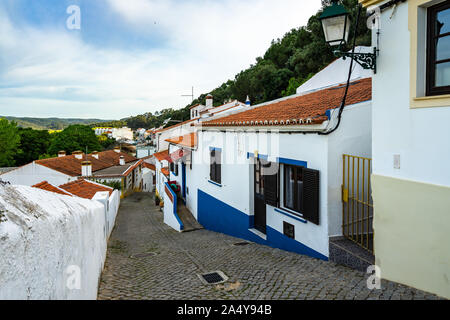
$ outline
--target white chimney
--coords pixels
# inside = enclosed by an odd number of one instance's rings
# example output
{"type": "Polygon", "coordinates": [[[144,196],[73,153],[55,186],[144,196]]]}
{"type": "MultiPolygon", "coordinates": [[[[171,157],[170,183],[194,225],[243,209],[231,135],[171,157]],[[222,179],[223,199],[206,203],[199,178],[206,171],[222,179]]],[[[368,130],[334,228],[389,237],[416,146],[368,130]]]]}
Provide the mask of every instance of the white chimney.
{"type": "Polygon", "coordinates": [[[93,176],[92,175],[92,163],[89,161],[83,161],[82,164],[82,176],[87,177],[93,176]]]}
{"type": "Polygon", "coordinates": [[[77,159],[82,160],[83,156],[83,155],[82,151],[76,151],[72,153],[75,157],[77,159]]]}
{"type": "Polygon", "coordinates": [[[114,150],[116,153],[120,153],[121,152],[121,148],[119,147],[115,147],[114,150]]]}
{"type": "Polygon", "coordinates": [[[119,162],[120,166],[124,166],[125,164],[125,160],[124,156],[120,156],[120,161],[119,162]]]}
{"type": "Polygon", "coordinates": [[[58,152],[58,157],[65,157],[66,155],[66,151],[62,151],[64,150],[58,152]]]}
{"type": "Polygon", "coordinates": [[[213,108],[213,96],[209,94],[206,98],[206,108],[208,109],[213,108]]]}
{"type": "Polygon", "coordinates": [[[99,159],[99,155],[97,151],[94,151],[94,153],[93,151],[91,155],[93,155],[91,156],[98,160],[99,159]]]}

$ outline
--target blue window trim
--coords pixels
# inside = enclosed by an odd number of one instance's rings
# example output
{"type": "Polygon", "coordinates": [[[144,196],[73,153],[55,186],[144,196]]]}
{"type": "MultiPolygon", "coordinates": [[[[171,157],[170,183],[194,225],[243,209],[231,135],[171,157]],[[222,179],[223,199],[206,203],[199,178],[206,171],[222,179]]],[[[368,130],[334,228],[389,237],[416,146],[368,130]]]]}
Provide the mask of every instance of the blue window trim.
{"type": "Polygon", "coordinates": [[[210,152],[211,151],[215,150],[218,151],[222,151],[222,148],[214,147],[209,147],[210,152]]]}
{"type": "Polygon", "coordinates": [[[293,219],[303,223],[306,224],[307,224],[307,221],[297,216],[292,216],[294,215],[289,212],[285,211],[282,209],[276,208],[274,207],[275,212],[277,212],[293,219]]]}
{"type": "Polygon", "coordinates": [[[182,222],[177,213],[177,197],[176,195],[168,183],[169,182],[165,182],[165,185],[171,193],[173,197],[174,201],[173,204],[174,208],[173,209],[173,213],[175,217],[180,225],[180,230],[184,230],[184,226],[182,222]]]}
{"type": "Polygon", "coordinates": [[[216,186],[221,187],[222,187],[222,184],[220,184],[209,179],[208,178],[208,182],[216,186]]]}
{"type": "MultiPolygon", "coordinates": [[[[276,159],[278,159],[276,161],[281,164],[286,164],[290,165],[301,166],[306,168],[308,167],[308,163],[306,161],[290,159],[286,158],[277,157],[276,159]]],[[[268,160],[270,156],[262,154],[258,154],[258,159],[268,160]]],[[[254,153],[247,152],[247,159],[254,158],[254,153]]]]}

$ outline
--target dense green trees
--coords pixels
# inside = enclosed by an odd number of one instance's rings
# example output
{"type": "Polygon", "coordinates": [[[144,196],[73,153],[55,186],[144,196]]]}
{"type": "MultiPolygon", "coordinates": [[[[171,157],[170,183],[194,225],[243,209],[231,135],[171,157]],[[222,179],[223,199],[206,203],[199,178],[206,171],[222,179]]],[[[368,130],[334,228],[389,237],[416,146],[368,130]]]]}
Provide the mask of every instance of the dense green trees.
{"type": "Polygon", "coordinates": [[[10,122],[5,119],[0,119],[0,167],[5,167],[14,166],[15,162],[14,157],[17,151],[20,141],[20,137],[19,130],[15,122],[10,122]]]}
{"type": "MultiPolygon", "coordinates": [[[[229,99],[237,99],[244,102],[248,94],[253,105],[279,98],[283,96],[294,94],[299,86],[330,63],[336,58],[333,54],[332,49],[325,41],[319,17],[323,8],[310,18],[306,26],[291,30],[281,39],[274,40],[262,58],[258,57],[255,64],[237,74],[234,80],[229,80],[211,92],[215,98],[215,106],[219,105],[229,99]]],[[[356,45],[371,45],[371,34],[367,27],[365,19],[365,11],[361,15],[358,27],[356,41],[356,45]]],[[[353,35],[357,14],[357,0],[342,0],[344,5],[350,13],[351,24],[350,35],[353,35]]],[[[202,94],[189,106],[199,103],[204,103],[207,94],[202,94]]],[[[329,5],[330,0],[322,0],[323,7],[329,5]]],[[[350,50],[350,46],[346,45],[342,50],[350,50]]],[[[353,43],[351,38],[348,43],[353,43]]]]}
{"type": "Polygon", "coordinates": [[[52,155],[56,155],[59,151],[64,150],[68,153],[79,150],[85,152],[87,147],[88,153],[95,151],[99,151],[103,150],[98,138],[97,137],[91,127],[83,125],[72,125],[65,129],[61,132],[54,134],[51,144],[47,152],[52,155]]]}
{"type": "Polygon", "coordinates": [[[30,128],[22,129],[24,128],[19,128],[20,139],[20,143],[18,146],[18,150],[14,157],[15,161],[15,165],[20,166],[24,165],[38,159],[41,155],[46,154],[51,142],[51,136],[47,130],[34,130],[30,128]]]}

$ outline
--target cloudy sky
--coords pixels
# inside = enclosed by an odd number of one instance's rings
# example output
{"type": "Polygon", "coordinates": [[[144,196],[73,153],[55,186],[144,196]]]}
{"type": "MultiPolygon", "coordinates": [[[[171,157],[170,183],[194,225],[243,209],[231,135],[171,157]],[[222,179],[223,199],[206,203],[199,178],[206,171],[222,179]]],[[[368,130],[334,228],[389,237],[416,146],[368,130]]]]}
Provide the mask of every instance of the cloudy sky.
{"type": "MultiPolygon", "coordinates": [[[[191,100],[180,95],[191,93],[191,86],[195,86],[195,95],[208,92],[234,76],[254,62],[257,56],[262,56],[272,40],[281,37],[289,30],[306,24],[309,17],[319,10],[321,0],[98,0],[0,0],[0,116],[65,117],[116,119],[169,107],[178,108],[186,106],[191,100]],[[67,13],[68,6],[79,6],[81,19],[80,29],[69,29],[66,22],[72,15],[67,13]]],[[[72,26],[77,20],[70,19],[72,26]]]]}

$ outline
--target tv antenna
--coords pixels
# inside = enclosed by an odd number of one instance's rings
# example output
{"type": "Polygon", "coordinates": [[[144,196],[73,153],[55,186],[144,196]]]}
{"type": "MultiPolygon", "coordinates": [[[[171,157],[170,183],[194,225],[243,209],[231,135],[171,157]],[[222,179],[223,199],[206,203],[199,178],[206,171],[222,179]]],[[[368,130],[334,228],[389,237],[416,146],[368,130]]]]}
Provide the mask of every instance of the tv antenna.
{"type": "Polygon", "coordinates": [[[192,87],[192,91],[191,95],[182,95],[182,97],[191,97],[193,103],[194,99],[194,87],[192,87]]]}

